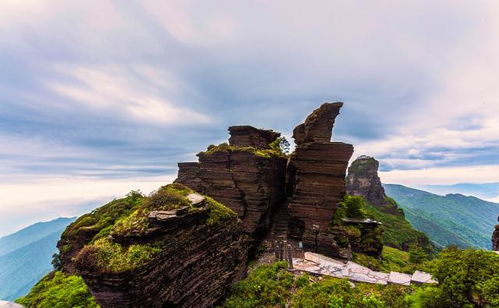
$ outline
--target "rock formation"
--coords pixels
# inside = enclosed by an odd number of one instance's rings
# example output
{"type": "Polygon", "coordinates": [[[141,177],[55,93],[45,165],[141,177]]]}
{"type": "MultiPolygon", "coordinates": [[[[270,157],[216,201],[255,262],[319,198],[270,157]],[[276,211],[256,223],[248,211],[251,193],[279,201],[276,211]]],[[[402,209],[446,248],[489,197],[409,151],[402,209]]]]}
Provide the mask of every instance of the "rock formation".
{"type": "Polygon", "coordinates": [[[348,175],[346,181],[346,187],[348,195],[358,196],[362,196],[371,204],[378,207],[382,207],[387,204],[385,192],[378,174],[379,162],[375,159],[368,156],[362,155],[355,160],[348,169],[348,175]]]}
{"type": "Polygon", "coordinates": [[[230,133],[229,143],[230,145],[240,147],[251,147],[259,149],[268,149],[270,148],[269,144],[277,139],[281,134],[270,130],[257,129],[251,126],[232,126],[228,128],[230,133]]]}
{"type": "Polygon", "coordinates": [[[101,307],[209,307],[223,296],[231,284],[240,279],[245,272],[247,260],[247,239],[244,234],[241,222],[237,218],[225,220],[223,223],[207,224],[208,214],[205,210],[181,214],[174,214],[161,218],[157,215],[149,216],[151,228],[139,237],[123,237],[118,240],[128,245],[138,243],[142,245],[152,243],[161,247],[161,252],[143,266],[124,272],[115,272],[107,271],[95,266],[93,250],[83,250],[77,257],[76,264],[90,290],[101,307]]]}
{"type": "Polygon", "coordinates": [[[342,200],[345,193],[345,175],[348,162],[353,152],[353,146],[345,143],[331,142],[332,128],[336,117],[343,103],[325,103],[306,118],[305,122],[295,128],[293,136],[297,145],[295,152],[290,158],[288,178],[291,198],[288,206],[291,218],[290,225],[290,233],[296,239],[303,242],[305,248],[321,253],[334,256],[342,255],[335,238],[342,235],[329,232],[334,212],[342,200]]]}
{"type": "Polygon", "coordinates": [[[249,126],[231,126],[229,143],[209,146],[207,150],[198,154],[199,161],[179,163],[178,177],[173,184],[162,187],[148,198],[133,191],[127,198],[114,201],[81,217],[66,230],[58,244],[62,270],[81,274],[98,303],[103,307],[208,307],[216,304],[233,283],[244,275],[247,265],[247,258],[262,240],[269,237],[277,229],[282,229],[287,245],[302,243],[304,249],[332,256],[349,257],[352,250],[378,257],[382,247],[376,222],[344,220],[333,225],[333,216],[345,194],[345,175],[348,162],[353,152],[353,145],[330,141],[333,125],[343,103],[325,103],[306,118],[305,122],[294,129],[296,151],[289,157],[271,144],[281,135],[273,131],[259,129],[249,126]]]}
{"type": "Polygon", "coordinates": [[[497,251],[499,251],[499,224],[495,226],[495,229],[492,236],[492,250],[497,251]]]}
{"type": "Polygon", "coordinates": [[[268,229],[270,221],[270,216],[275,208],[282,204],[284,197],[286,158],[282,155],[269,150],[269,144],[281,135],[269,130],[262,130],[247,126],[234,126],[229,128],[231,134],[230,141],[230,146],[222,145],[210,148],[207,152],[198,153],[199,163],[180,163],[178,177],[175,182],[183,184],[197,191],[208,195],[235,211],[243,221],[245,231],[250,234],[268,229]]]}

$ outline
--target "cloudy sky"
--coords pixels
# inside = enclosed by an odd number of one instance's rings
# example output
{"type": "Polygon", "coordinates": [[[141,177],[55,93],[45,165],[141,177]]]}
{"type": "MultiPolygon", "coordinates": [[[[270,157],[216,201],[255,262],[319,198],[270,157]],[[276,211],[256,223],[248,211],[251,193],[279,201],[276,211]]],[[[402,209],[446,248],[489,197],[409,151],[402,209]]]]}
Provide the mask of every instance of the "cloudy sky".
{"type": "Polygon", "coordinates": [[[196,152],[227,138],[226,127],[233,124],[246,124],[278,130],[289,136],[293,128],[313,109],[325,101],[344,101],[345,105],[334,132],[334,139],[354,143],[357,154],[373,155],[381,161],[383,181],[412,186],[499,182],[499,4],[495,1],[330,1],[272,1],[30,0],[1,0],[0,5],[0,196],[0,236],[30,223],[63,215],[77,215],[105,201],[134,189],[148,192],[172,180],[176,172],[176,161],[194,160],[196,152]]]}

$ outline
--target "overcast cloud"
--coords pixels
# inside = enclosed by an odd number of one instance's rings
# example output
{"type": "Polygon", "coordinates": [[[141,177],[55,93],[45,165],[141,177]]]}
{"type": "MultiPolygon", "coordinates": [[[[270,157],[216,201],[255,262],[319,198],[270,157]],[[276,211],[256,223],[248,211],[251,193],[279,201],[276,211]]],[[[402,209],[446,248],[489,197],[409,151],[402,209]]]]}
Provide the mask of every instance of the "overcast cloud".
{"type": "Polygon", "coordinates": [[[227,137],[226,127],[235,124],[246,124],[278,130],[289,136],[293,128],[313,109],[325,101],[344,101],[345,105],[334,132],[334,139],[354,143],[356,154],[375,155],[381,162],[385,182],[416,185],[499,182],[499,5],[494,1],[313,1],[218,1],[2,0],[0,5],[0,194],[6,196],[0,205],[0,235],[28,223],[61,215],[76,215],[104,200],[126,194],[131,189],[150,191],[174,178],[177,161],[195,160],[195,154],[209,144],[221,142],[227,137]]]}

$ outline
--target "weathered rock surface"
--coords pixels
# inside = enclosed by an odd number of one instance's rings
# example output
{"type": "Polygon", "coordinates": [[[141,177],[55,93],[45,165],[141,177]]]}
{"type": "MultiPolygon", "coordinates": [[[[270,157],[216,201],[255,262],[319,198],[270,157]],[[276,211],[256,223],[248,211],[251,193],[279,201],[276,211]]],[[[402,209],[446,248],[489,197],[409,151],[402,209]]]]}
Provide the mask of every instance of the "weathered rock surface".
{"type": "Polygon", "coordinates": [[[499,225],[496,225],[492,237],[492,250],[497,251],[499,251],[499,225]]]}
{"type": "Polygon", "coordinates": [[[355,160],[348,169],[348,175],[346,181],[347,194],[355,196],[362,196],[371,204],[378,207],[383,207],[387,204],[385,192],[378,174],[379,162],[375,159],[368,156],[362,155],[355,160]]]}
{"type": "Polygon", "coordinates": [[[271,139],[275,140],[280,134],[267,130],[261,130],[248,126],[234,126],[229,129],[231,133],[230,141],[234,148],[210,152],[202,152],[198,154],[199,163],[180,163],[178,177],[175,182],[183,184],[195,190],[208,195],[235,211],[243,221],[245,231],[250,234],[266,231],[269,227],[271,214],[277,207],[281,205],[285,197],[285,190],[286,158],[272,155],[266,156],[259,155],[241,147],[248,147],[266,149],[271,139]],[[246,131],[250,136],[246,137],[241,134],[246,131]]]}
{"type": "Polygon", "coordinates": [[[293,132],[293,137],[297,145],[299,146],[305,143],[315,142],[320,143],[329,143],[331,140],[333,126],[336,117],[340,112],[340,110],[343,105],[340,101],[335,103],[325,103],[311,113],[306,119],[304,123],[297,126],[293,132]]]}
{"type": "MultiPolygon", "coordinates": [[[[301,241],[305,251],[316,251],[330,256],[351,257],[351,250],[377,256],[381,252],[376,223],[352,221],[336,226],[331,226],[333,216],[346,191],[345,176],[348,162],[353,152],[353,145],[331,141],[332,127],[343,103],[325,103],[306,118],[304,123],[296,127],[294,135],[297,146],[295,152],[289,158],[268,146],[281,135],[270,130],[263,130],[248,126],[231,126],[229,144],[210,146],[207,151],[198,154],[199,162],[179,163],[178,178],[174,181],[197,191],[184,195],[192,204],[181,203],[174,207],[149,208],[142,220],[128,222],[131,227],[124,233],[115,232],[103,238],[108,243],[126,248],[133,244],[157,248],[152,259],[132,269],[116,271],[97,265],[90,256],[100,248],[88,244],[98,232],[114,225],[115,221],[102,225],[100,229],[78,229],[78,234],[67,234],[61,241],[59,247],[62,252],[68,244],[70,249],[62,254],[64,271],[77,271],[82,275],[99,304],[103,307],[212,307],[245,272],[249,253],[269,231],[272,223],[275,230],[281,230],[288,242],[298,247],[301,241]],[[211,198],[232,209],[238,218],[230,211],[233,219],[217,224],[207,224],[208,203],[213,202],[211,198]],[[351,239],[346,231],[348,224],[354,224],[360,233],[360,238],[351,239]]],[[[352,263],[345,268],[331,261],[328,266],[331,270],[338,268],[338,275],[351,276],[354,281],[387,281],[388,274],[369,272],[352,263]]],[[[115,213],[113,208],[105,214],[115,220],[140,214],[136,207],[124,207],[125,212],[115,213]]],[[[88,217],[94,220],[96,213],[91,212],[88,217]]]]}
{"type": "Polygon", "coordinates": [[[268,149],[270,148],[269,144],[278,138],[282,134],[270,130],[258,129],[254,127],[250,126],[232,126],[228,129],[231,136],[229,139],[229,144],[234,146],[241,147],[252,147],[262,149],[268,149]]]}
{"type": "Polygon", "coordinates": [[[121,273],[101,272],[92,266],[91,260],[85,260],[85,256],[79,256],[77,263],[78,269],[98,303],[103,307],[209,307],[218,301],[227,291],[230,285],[241,278],[246,268],[247,258],[247,238],[243,230],[241,222],[237,219],[233,219],[220,224],[210,225],[206,224],[206,212],[201,211],[179,216],[173,216],[168,219],[158,219],[149,233],[140,238],[132,239],[132,243],[137,240],[141,243],[154,243],[161,246],[161,253],[145,265],[134,270],[121,273]]]}
{"type": "Polygon", "coordinates": [[[334,256],[341,255],[340,249],[336,242],[334,234],[328,232],[333,215],[345,193],[345,175],[348,162],[353,152],[353,145],[336,142],[330,142],[334,122],[343,103],[325,103],[308,116],[304,123],[296,127],[293,136],[297,145],[295,152],[291,157],[288,169],[288,192],[291,197],[289,204],[289,210],[291,218],[290,225],[290,232],[293,237],[303,242],[306,249],[334,256]]]}

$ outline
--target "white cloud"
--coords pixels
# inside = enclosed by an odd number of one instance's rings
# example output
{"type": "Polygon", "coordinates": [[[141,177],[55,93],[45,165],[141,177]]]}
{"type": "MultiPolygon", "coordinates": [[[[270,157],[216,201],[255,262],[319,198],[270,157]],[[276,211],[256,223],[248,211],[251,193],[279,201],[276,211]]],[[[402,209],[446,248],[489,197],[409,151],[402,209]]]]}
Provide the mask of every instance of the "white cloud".
{"type": "Polygon", "coordinates": [[[414,170],[395,170],[379,173],[381,179],[385,183],[401,184],[411,186],[434,185],[450,185],[460,183],[482,183],[499,182],[499,165],[481,165],[479,166],[449,167],[433,168],[429,168],[414,170]]]}
{"type": "Polygon", "coordinates": [[[122,197],[132,190],[140,190],[144,193],[148,194],[162,186],[171,183],[176,176],[170,175],[155,177],[145,177],[121,179],[103,179],[87,177],[76,177],[58,178],[51,176],[45,178],[37,176],[30,177],[26,174],[23,178],[16,177],[7,183],[0,183],[0,193],[2,200],[0,207],[0,235],[16,230],[31,223],[63,216],[78,216],[88,211],[88,207],[82,207],[82,204],[92,204],[96,207],[113,199],[122,197]]]}
{"type": "Polygon", "coordinates": [[[78,83],[65,83],[58,81],[49,82],[48,87],[62,95],[95,109],[117,114],[124,113],[133,119],[141,121],[165,124],[199,124],[211,122],[210,118],[197,112],[170,102],[164,97],[169,95],[174,96],[177,90],[177,86],[170,76],[166,76],[163,72],[145,66],[123,68],[112,66],[97,67],[61,65],[60,70],[70,77],[77,79],[78,83]],[[130,71],[140,74],[138,78],[134,78],[130,71]]]}

